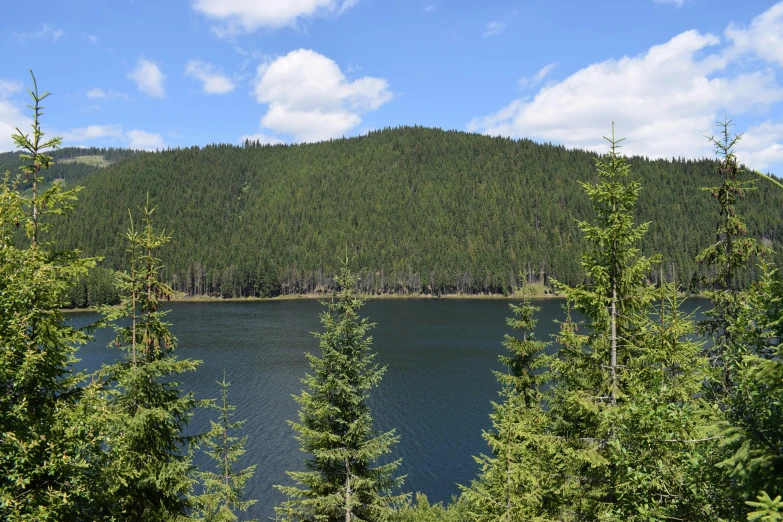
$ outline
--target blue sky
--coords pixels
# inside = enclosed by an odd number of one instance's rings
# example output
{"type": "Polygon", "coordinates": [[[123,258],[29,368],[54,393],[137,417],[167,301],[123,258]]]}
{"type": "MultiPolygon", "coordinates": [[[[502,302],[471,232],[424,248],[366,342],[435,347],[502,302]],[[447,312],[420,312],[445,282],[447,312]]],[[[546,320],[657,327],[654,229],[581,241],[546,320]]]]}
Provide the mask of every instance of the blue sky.
{"type": "Polygon", "coordinates": [[[9,150],[12,127],[28,124],[24,87],[29,86],[28,68],[34,69],[41,87],[52,92],[43,126],[65,138],[65,145],[129,146],[150,149],[221,142],[238,143],[247,135],[269,143],[313,141],[362,134],[382,127],[414,124],[552,142],[602,151],[613,120],[619,135],[626,137],[626,152],[657,157],[699,157],[712,155],[704,134],[715,133],[713,124],[726,110],[745,137],[738,148],[740,159],[758,169],[783,174],[783,2],[702,0],[535,1],[357,0],[75,0],[39,2],[33,13],[24,2],[3,2],[0,65],[0,150],[9,150]]]}

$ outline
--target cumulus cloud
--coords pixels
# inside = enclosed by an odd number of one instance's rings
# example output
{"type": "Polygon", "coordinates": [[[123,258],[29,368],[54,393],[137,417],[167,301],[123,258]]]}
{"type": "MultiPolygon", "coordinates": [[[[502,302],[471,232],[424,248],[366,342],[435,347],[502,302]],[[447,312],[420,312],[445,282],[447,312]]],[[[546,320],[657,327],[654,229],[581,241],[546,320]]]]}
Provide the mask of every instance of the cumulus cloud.
{"type": "Polygon", "coordinates": [[[163,149],[165,145],[164,141],[160,134],[150,133],[140,130],[131,130],[126,133],[127,139],[129,140],[128,147],[133,149],[150,150],[163,149]]]}
{"type": "Polygon", "coordinates": [[[677,7],[681,7],[684,3],[684,0],[654,0],[655,3],[668,4],[673,4],[677,7]]]}
{"type": "Polygon", "coordinates": [[[498,35],[504,32],[507,26],[506,22],[494,21],[490,21],[487,25],[482,35],[484,38],[493,36],[498,35]]]}
{"type": "Polygon", "coordinates": [[[557,67],[558,63],[550,63],[540,69],[536,74],[531,77],[527,77],[520,79],[518,83],[520,87],[533,87],[539,84],[557,67]]]}
{"type": "Polygon", "coordinates": [[[285,143],[284,141],[274,136],[269,135],[262,133],[257,133],[255,134],[245,135],[241,136],[239,142],[243,144],[246,140],[250,140],[252,142],[259,142],[262,144],[268,144],[272,145],[285,143]]]}
{"type": "Polygon", "coordinates": [[[91,125],[91,126],[80,128],[75,128],[61,134],[65,142],[80,142],[80,143],[103,138],[120,138],[124,137],[121,125],[91,125]]]}
{"type": "Polygon", "coordinates": [[[268,104],[268,110],[261,120],[261,125],[276,132],[291,135],[297,141],[318,141],[341,136],[361,123],[360,113],[374,110],[393,98],[393,93],[389,90],[387,81],[380,78],[364,77],[351,82],[347,80],[337,64],[332,60],[311,50],[300,49],[278,58],[270,63],[259,66],[255,94],[259,103],[268,104]]]}
{"type": "Polygon", "coordinates": [[[151,133],[136,129],[125,132],[120,124],[109,124],[107,125],[93,125],[80,128],[76,128],[60,133],[63,139],[66,144],[72,143],[85,144],[105,143],[107,141],[114,143],[118,142],[132,149],[151,150],[161,149],[166,145],[160,134],[151,133]]]}
{"type": "Polygon", "coordinates": [[[236,86],[233,82],[220,71],[216,71],[211,64],[198,60],[192,60],[186,65],[185,74],[202,82],[203,84],[203,92],[209,94],[224,94],[232,91],[236,86]]]}
{"type": "MultiPolygon", "coordinates": [[[[638,56],[608,60],[585,67],[559,82],[542,87],[534,97],[517,99],[495,113],[472,120],[467,126],[468,130],[494,135],[530,138],[561,143],[567,146],[606,151],[606,145],[601,137],[607,135],[610,123],[614,120],[620,136],[627,138],[625,153],[661,157],[691,157],[712,156],[712,150],[703,135],[712,135],[715,121],[726,111],[732,116],[756,109],[762,110],[783,99],[783,90],[776,82],[774,72],[768,68],[730,73],[740,55],[728,46],[720,47],[721,41],[718,36],[691,30],[680,34],[638,56]]],[[[768,12],[755,20],[766,19],[768,12]]]]}
{"type": "Polygon", "coordinates": [[[358,3],[359,0],[197,0],[193,4],[193,8],[209,17],[221,21],[220,25],[213,28],[219,36],[253,32],[261,28],[276,28],[293,25],[300,18],[329,14],[340,14],[358,3]]]}
{"type": "Polygon", "coordinates": [[[106,91],[96,87],[89,90],[86,94],[88,98],[99,99],[117,99],[119,98],[127,100],[129,98],[127,94],[120,92],[114,91],[110,89],[106,91]]]}
{"type": "Polygon", "coordinates": [[[16,133],[17,127],[25,133],[29,128],[31,121],[23,112],[23,103],[16,104],[10,98],[11,95],[22,90],[22,85],[20,82],[10,81],[0,79],[0,152],[14,150],[14,146],[11,135],[16,133]]]}
{"type": "Polygon", "coordinates": [[[747,53],[783,67],[783,2],[780,2],[753,19],[749,27],[744,28],[732,23],[725,31],[727,38],[732,41],[735,50],[739,53],[747,53]]]}
{"type": "Polygon", "coordinates": [[[735,148],[738,156],[742,162],[755,169],[764,170],[777,163],[783,163],[783,123],[774,123],[767,121],[750,128],[745,132],[735,148]]]}
{"type": "Polygon", "coordinates": [[[161,98],[165,97],[165,89],[163,85],[165,77],[158,66],[154,63],[145,59],[139,57],[135,69],[126,76],[133,80],[140,91],[152,97],[161,98]]]}
{"type": "Polygon", "coordinates": [[[61,30],[56,30],[47,24],[43,24],[42,29],[33,33],[14,33],[14,35],[21,43],[28,39],[50,39],[55,42],[65,33],[61,30]]]}

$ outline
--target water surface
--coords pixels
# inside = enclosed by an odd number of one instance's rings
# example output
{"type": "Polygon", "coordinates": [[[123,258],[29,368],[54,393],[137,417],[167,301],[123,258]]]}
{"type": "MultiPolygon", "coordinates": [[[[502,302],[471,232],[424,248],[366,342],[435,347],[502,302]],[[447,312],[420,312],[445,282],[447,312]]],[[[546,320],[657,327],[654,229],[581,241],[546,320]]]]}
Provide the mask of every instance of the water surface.
{"type": "MultiPolygon", "coordinates": [[[[422,491],[433,501],[446,501],[459,492],[458,483],[468,485],[478,470],[472,456],[490,451],[480,433],[491,426],[488,415],[499,388],[491,371],[502,369],[496,358],[506,350],[501,344],[504,334],[513,333],[505,324],[509,301],[457,299],[370,300],[361,311],[378,325],[372,331],[379,362],[388,368],[379,388],[373,390],[370,403],[377,430],[396,429],[402,440],[392,456],[403,458],[399,473],[407,475],[403,491],[422,491]]],[[[243,465],[258,464],[255,475],[247,490],[248,497],[259,500],[248,515],[263,520],[274,516],[273,507],[282,500],[273,484],[289,484],[285,471],[302,469],[303,456],[286,421],[297,418],[297,405],[291,397],[302,389],[300,380],[308,369],[304,354],[318,351],[318,343],[311,333],[320,329],[318,314],[324,309],[315,299],[290,301],[173,303],[168,317],[179,340],[178,355],[205,361],[198,371],[184,376],[183,389],[195,391],[197,398],[217,398],[224,370],[232,383],[229,400],[237,406],[237,419],[246,419],[245,432],[249,437],[243,465]]],[[[97,332],[95,341],[78,351],[82,368],[95,369],[116,359],[119,350],[106,347],[113,334],[108,329],[97,332]]],[[[542,299],[534,302],[541,307],[536,335],[546,341],[558,330],[554,320],[563,318],[562,299],[542,299]]],[[[95,319],[95,314],[77,313],[70,316],[77,326],[95,319]]],[[[706,300],[690,299],[684,309],[706,308],[706,300]]],[[[198,415],[192,426],[197,429],[208,427],[208,416],[198,415]]]]}

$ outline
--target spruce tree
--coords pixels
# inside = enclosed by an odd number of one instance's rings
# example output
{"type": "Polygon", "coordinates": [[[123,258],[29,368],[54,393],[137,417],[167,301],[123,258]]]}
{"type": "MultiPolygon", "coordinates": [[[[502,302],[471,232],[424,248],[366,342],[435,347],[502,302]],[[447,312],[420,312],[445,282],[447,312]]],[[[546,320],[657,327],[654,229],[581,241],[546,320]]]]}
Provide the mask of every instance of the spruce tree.
{"type": "Polygon", "coordinates": [[[218,383],[221,389],[220,403],[216,406],[219,411],[218,421],[211,421],[211,429],[205,434],[204,443],[209,457],[214,463],[216,471],[197,471],[196,477],[202,489],[201,493],[193,497],[194,510],[191,518],[208,522],[233,522],[239,520],[237,512],[245,511],[257,501],[255,500],[244,500],[244,488],[253,475],[257,466],[253,465],[241,470],[235,470],[236,463],[245,452],[246,436],[239,438],[234,434],[243,427],[245,421],[232,421],[236,407],[228,403],[228,389],[230,385],[223,376],[223,381],[218,383]]]}
{"type": "Polygon", "coordinates": [[[552,418],[553,435],[562,437],[561,450],[571,456],[563,475],[571,478],[563,483],[561,494],[577,495],[571,498],[561,498],[560,502],[570,503],[575,517],[600,517],[611,513],[618,498],[617,466],[608,458],[607,449],[617,438],[616,418],[618,405],[626,401],[625,370],[635,354],[638,317],[646,313],[653,298],[652,288],[644,282],[658,256],[650,259],[641,255],[639,245],[650,224],[634,225],[634,211],[641,185],[638,180],[627,181],[631,168],[619,151],[620,145],[613,132],[608,156],[596,159],[598,180],[595,184],[581,183],[590,198],[596,217],[596,224],[581,220],[579,225],[589,246],[580,262],[589,283],[574,287],[556,283],[574,309],[585,317],[586,335],[577,335],[574,323],[569,319],[561,325],[560,341],[563,347],[551,365],[553,387],[547,400],[552,418]]]}
{"type": "Polygon", "coordinates": [[[745,170],[741,168],[733,148],[743,135],[730,135],[731,120],[725,119],[716,125],[721,128],[721,138],[709,137],[719,161],[716,173],[722,183],[705,189],[719,204],[719,218],[716,230],[717,239],[715,243],[703,249],[696,258],[697,262],[705,266],[707,272],[705,293],[714,307],[707,312],[709,319],[701,323],[701,331],[713,341],[709,353],[712,364],[720,372],[712,382],[712,394],[716,401],[732,393],[734,367],[743,354],[740,346],[734,342],[732,324],[742,306],[742,296],[738,279],[740,271],[746,267],[749,261],[763,250],[758,241],[748,236],[747,227],[736,209],[736,204],[754,187],[753,182],[741,178],[745,170]]]}
{"type": "Polygon", "coordinates": [[[22,153],[21,174],[13,177],[7,171],[0,189],[0,388],[0,518],[7,520],[63,520],[92,515],[100,493],[100,453],[93,421],[78,415],[78,400],[83,391],[77,385],[81,377],[71,369],[76,347],[89,339],[87,333],[68,325],[60,309],[66,305],[69,291],[78,278],[83,277],[96,262],[96,258],[82,258],[77,250],[57,250],[41,236],[53,231],[54,219],[70,214],[79,188],[65,190],[60,182],[44,186],[43,175],[54,163],[50,151],[60,146],[61,138],[46,139],[41,126],[42,102],[50,93],[40,94],[31,70],[33,89],[28,91],[32,101],[32,134],[18,130],[11,138],[22,153]]]}
{"type": "Polygon", "coordinates": [[[646,281],[659,257],[645,258],[638,247],[649,225],[632,223],[636,202],[641,186],[639,180],[626,181],[630,166],[618,152],[618,141],[612,136],[609,156],[597,160],[598,183],[583,183],[597,215],[596,224],[578,223],[590,247],[581,260],[588,282],[576,288],[558,284],[571,306],[585,318],[583,334],[569,313],[557,337],[562,349],[549,362],[548,380],[552,386],[543,397],[549,418],[549,433],[558,446],[556,498],[559,505],[551,512],[557,520],[652,520],[665,519],[714,520],[715,514],[709,490],[699,486],[700,466],[706,461],[704,445],[714,441],[707,433],[714,423],[709,410],[698,398],[705,363],[700,357],[699,346],[687,340],[694,323],[680,316],[672,284],[657,290],[646,281]],[[657,311],[661,323],[652,323],[650,318],[656,298],[663,302],[657,311]]]}
{"type": "Polygon", "coordinates": [[[175,520],[186,513],[192,482],[191,444],[195,437],[183,434],[195,408],[199,406],[192,393],[183,394],[175,378],[182,373],[195,370],[201,362],[189,359],[179,360],[175,354],[176,340],[165,321],[166,312],[161,309],[161,301],[171,298],[172,290],[158,279],[162,267],[154,252],[170,240],[169,235],[155,231],[152,224],[153,209],[148,206],[142,210],[143,229],[137,232],[132,221],[127,234],[130,271],[120,275],[119,287],[125,299],[121,307],[105,309],[107,321],[115,323],[116,338],[111,345],[124,350],[124,361],[103,368],[98,374],[108,387],[105,392],[107,423],[104,441],[111,461],[106,471],[113,479],[112,496],[114,500],[111,515],[118,520],[149,521],[175,520]]]}
{"type": "Polygon", "coordinates": [[[302,381],[306,388],[295,398],[300,406],[299,420],[290,422],[302,451],[311,455],[305,461],[306,471],[287,473],[299,486],[275,486],[290,498],[276,509],[279,515],[295,521],[355,522],[387,520],[394,511],[392,506],[403,499],[405,495],[394,495],[393,491],[402,484],[403,478],[393,476],[401,460],[378,464],[379,460],[388,454],[399,439],[394,430],[380,433],[374,430],[370,410],[366,402],[371,389],[378,385],[386,369],[374,362],[369,331],[373,325],[358,313],[364,301],[355,296],[354,286],[356,281],[350,270],[346,259],[339,275],[335,279],[340,289],[338,296],[323,305],[327,308],[321,315],[322,332],[314,334],[319,341],[320,355],[306,354],[311,370],[302,381]]]}
{"type": "Polygon", "coordinates": [[[500,356],[500,361],[508,367],[507,373],[494,372],[501,386],[502,403],[493,403],[492,430],[484,432],[483,436],[492,450],[491,456],[474,457],[482,470],[470,488],[463,488],[463,496],[473,520],[488,521],[544,520],[541,515],[548,501],[548,460],[554,456],[552,443],[546,432],[546,414],[541,405],[541,372],[545,359],[543,352],[548,343],[536,340],[533,331],[537,322],[533,316],[540,308],[532,306],[526,297],[521,305],[510,305],[513,316],[507,319],[507,325],[521,332],[521,338],[505,335],[504,345],[511,352],[510,356],[500,356]]]}

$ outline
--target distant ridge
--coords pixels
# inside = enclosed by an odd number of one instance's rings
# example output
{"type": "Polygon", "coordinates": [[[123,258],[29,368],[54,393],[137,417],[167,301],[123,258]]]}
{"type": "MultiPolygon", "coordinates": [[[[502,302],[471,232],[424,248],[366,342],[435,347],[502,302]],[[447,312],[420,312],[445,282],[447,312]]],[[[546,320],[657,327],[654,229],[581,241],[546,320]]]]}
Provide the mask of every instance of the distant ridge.
{"type": "MultiPolygon", "coordinates": [[[[79,246],[85,253],[105,256],[105,267],[124,268],[124,246],[120,233],[127,228],[128,209],[143,205],[147,194],[156,206],[157,224],[173,234],[171,245],[163,252],[165,276],[177,289],[192,295],[242,296],[325,291],[330,288],[338,257],[348,247],[363,290],[374,293],[507,293],[526,283],[549,283],[553,277],[572,284],[582,278],[579,255],[583,244],[575,220],[591,218],[590,204],[578,182],[595,179],[594,154],[561,146],[420,127],[402,127],[372,131],[369,135],[310,144],[254,146],[211,145],[137,154],[100,169],[94,167],[78,180],[85,185],[78,208],[58,242],[64,246],[79,246]]],[[[663,252],[663,277],[695,288],[698,269],[693,260],[700,249],[713,241],[717,208],[701,187],[717,183],[714,160],[651,160],[633,157],[632,174],[644,183],[638,207],[638,222],[652,221],[643,249],[646,253],[663,252]]],[[[783,239],[783,192],[761,179],[739,208],[746,218],[750,234],[780,250],[783,239]]],[[[751,270],[739,279],[746,284],[754,275],[751,270]]]]}

